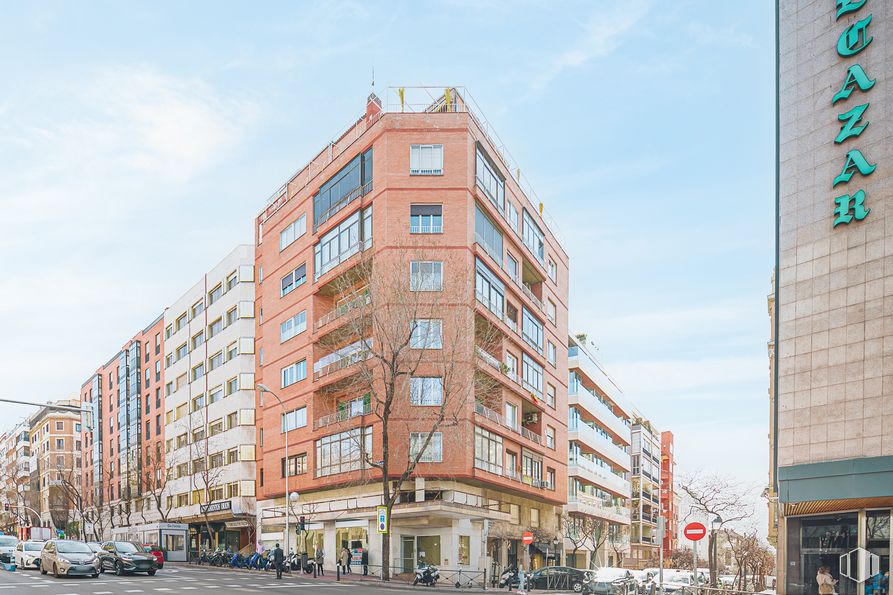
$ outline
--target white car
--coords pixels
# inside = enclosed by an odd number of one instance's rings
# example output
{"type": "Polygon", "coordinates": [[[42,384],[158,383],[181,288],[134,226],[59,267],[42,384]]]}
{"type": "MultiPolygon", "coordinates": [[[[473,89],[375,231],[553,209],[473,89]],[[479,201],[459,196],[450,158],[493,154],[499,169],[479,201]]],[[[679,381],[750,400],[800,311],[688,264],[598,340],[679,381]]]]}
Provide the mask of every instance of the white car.
{"type": "Polygon", "coordinates": [[[39,569],[40,565],[40,554],[44,544],[42,541],[30,541],[20,542],[16,548],[14,555],[14,561],[18,568],[34,568],[39,569]]]}
{"type": "Polygon", "coordinates": [[[13,562],[13,554],[19,541],[15,536],[9,535],[0,535],[0,561],[5,562],[13,562]]]}

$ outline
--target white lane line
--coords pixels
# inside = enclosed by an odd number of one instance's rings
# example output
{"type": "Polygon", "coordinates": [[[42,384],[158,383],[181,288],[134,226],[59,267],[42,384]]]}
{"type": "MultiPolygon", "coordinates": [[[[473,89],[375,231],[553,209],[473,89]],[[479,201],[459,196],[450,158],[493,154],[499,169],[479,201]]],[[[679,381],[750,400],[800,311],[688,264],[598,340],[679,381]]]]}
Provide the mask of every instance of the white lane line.
{"type": "Polygon", "coordinates": [[[123,592],[130,593],[136,593],[143,592],[143,590],[141,589],[134,589],[130,590],[126,590],[123,592]]]}
{"type": "Polygon", "coordinates": [[[331,583],[327,584],[317,584],[313,583],[309,584],[304,583],[296,584],[291,584],[285,583],[283,584],[276,584],[271,586],[267,586],[259,587],[264,589],[277,588],[297,588],[312,587],[316,588],[323,587],[344,587],[344,584],[331,583]]]}
{"type": "Polygon", "coordinates": [[[181,587],[181,590],[195,590],[198,588],[196,587],[189,586],[187,587],[181,587]]]}
{"type": "Polygon", "coordinates": [[[110,591],[97,591],[99,592],[94,592],[93,595],[110,595],[113,593],[110,591]]]}

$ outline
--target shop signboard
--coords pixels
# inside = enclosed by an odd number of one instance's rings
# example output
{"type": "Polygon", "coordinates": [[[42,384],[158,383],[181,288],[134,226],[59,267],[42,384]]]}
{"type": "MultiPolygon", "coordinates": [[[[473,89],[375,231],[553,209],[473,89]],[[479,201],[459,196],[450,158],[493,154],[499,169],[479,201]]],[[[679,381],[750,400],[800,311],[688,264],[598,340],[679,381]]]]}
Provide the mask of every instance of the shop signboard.
{"type": "Polygon", "coordinates": [[[213,502],[206,504],[200,504],[200,510],[202,514],[205,514],[230,510],[231,510],[232,506],[232,502],[228,500],[213,502]]]}

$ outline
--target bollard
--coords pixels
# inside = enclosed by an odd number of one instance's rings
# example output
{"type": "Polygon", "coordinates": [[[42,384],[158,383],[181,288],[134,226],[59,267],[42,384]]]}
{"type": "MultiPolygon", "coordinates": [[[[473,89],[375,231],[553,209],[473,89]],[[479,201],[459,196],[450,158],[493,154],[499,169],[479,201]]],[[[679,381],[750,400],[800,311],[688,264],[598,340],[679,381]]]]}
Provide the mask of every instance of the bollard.
{"type": "Polygon", "coordinates": [[[340,573],[341,567],[339,563],[337,566],[336,564],[336,582],[340,582],[340,573]]]}

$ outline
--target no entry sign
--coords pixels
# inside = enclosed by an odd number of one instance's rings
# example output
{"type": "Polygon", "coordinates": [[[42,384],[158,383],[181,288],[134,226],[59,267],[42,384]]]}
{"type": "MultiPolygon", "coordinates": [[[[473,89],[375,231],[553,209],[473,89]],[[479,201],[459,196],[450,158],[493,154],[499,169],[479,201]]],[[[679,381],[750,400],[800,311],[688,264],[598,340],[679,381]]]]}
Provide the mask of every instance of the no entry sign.
{"type": "Polygon", "coordinates": [[[684,527],[683,533],[686,538],[692,541],[698,541],[702,539],[706,536],[706,526],[699,522],[691,522],[684,527]]]}
{"type": "Polygon", "coordinates": [[[522,543],[526,545],[528,545],[532,544],[534,540],[534,535],[530,532],[524,532],[522,535],[522,543]]]}

